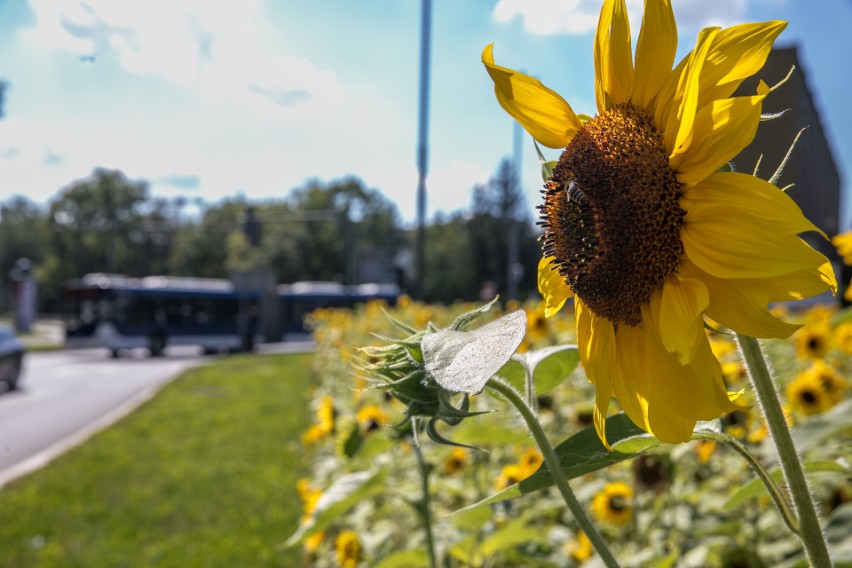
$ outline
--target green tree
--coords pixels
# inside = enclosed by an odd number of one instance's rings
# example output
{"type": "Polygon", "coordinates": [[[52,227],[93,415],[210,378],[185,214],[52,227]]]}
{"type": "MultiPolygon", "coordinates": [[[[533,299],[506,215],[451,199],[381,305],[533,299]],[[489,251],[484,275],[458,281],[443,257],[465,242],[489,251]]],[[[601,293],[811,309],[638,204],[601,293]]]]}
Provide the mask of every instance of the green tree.
{"type": "Polygon", "coordinates": [[[480,287],[486,282],[494,282],[497,292],[505,296],[509,288],[508,281],[510,252],[512,245],[517,247],[517,259],[523,271],[517,288],[523,292],[535,288],[535,277],[540,248],[536,241],[536,233],[527,213],[522,187],[512,162],[505,158],[499,165],[495,174],[488,183],[474,188],[471,209],[471,215],[468,224],[473,266],[480,287]]]}
{"type": "Polygon", "coordinates": [[[15,196],[0,205],[0,312],[8,309],[9,305],[7,293],[10,289],[9,271],[17,260],[21,258],[28,258],[34,262],[38,271],[45,252],[44,213],[40,207],[33,202],[22,196],[15,196]]]}
{"type": "Polygon", "coordinates": [[[121,172],[116,170],[96,169],[89,177],[74,182],[60,191],[59,196],[50,204],[46,224],[46,236],[47,252],[39,275],[42,286],[42,297],[53,306],[62,282],[93,272],[124,273],[133,276],[140,276],[148,272],[150,259],[140,245],[147,237],[144,223],[148,194],[147,182],[130,180],[121,172]]]}
{"type": "Polygon", "coordinates": [[[469,225],[463,213],[456,213],[447,218],[439,214],[426,228],[425,277],[422,287],[424,300],[448,303],[458,300],[472,300],[478,298],[479,276],[475,269],[475,252],[469,245],[471,239],[469,225]]]}

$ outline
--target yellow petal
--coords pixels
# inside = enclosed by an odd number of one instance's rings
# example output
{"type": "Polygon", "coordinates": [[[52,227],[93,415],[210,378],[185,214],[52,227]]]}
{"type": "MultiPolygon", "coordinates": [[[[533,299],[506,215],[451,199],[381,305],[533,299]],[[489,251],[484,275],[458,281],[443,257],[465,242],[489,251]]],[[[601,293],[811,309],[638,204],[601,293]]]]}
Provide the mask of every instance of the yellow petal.
{"type": "Polygon", "coordinates": [[[799,271],[768,279],[767,289],[769,302],[797,300],[813,297],[829,291],[836,295],[838,286],[834,269],[830,261],[826,260],[823,264],[816,269],[805,271],[799,271]]]}
{"type": "Polygon", "coordinates": [[[594,56],[596,76],[596,92],[598,111],[602,112],[615,105],[628,102],[633,89],[634,72],[633,67],[630,30],[626,7],[624,0],[605,0],[602,8],[595,39],[594,56]]]}
{"type": "Polygon", "coordinates": [[[593,414],[595,427],[599,437],[606,447],[610,448],[605,436],[605,422],[609,405],[612,395],[612,377],[615,365],[616,343],[614,326],[610,321],[599,317],[586,307],[582,301],[576,300],[575,305],[575,313],[577,324],[577,337],[578,349],[582,363],[588,378],[595,386],[595,406],[593,414]]]}
{"type": "Polygon", "coordinates": [[[681,238],[686,255],[701,269],[711,275],[722,278],[766,278],[819,267],[825,262],[825,257],[796,236],[782,232],[776,226],[764,219],[738,209],[734,204],[718,202],[714,203],[694,203],[687,211],[681,233],[681,238]]]}
{"type": "MultiPolygon", "coordinates": [[[[762,68],[776,38],[786,26],[786,22],[772,21],[760,23],[752,23],[734,26],[719,31],[714,40],[703,66],[700,81],[698,105],[699,109],[712,101],[729,97],[745,79],[752,76],[762,68]]],[[[655,116],[658,124],[665,125],[664,118],[668,116],[675,101],[679,85],[693,56],[694,50],[682,59],[661,88],[661,92],[656,101],[655,116]]]]}
{"type": "Polygon", "coordinates": [[[513,117],[540,143],[551,148],[565,148],[582,125],[582,124],[567,102],[556,93],[542,84],[537,80],[522,73],[494,64],[493,55],[493,44],[489,44],[482,52],[482,61],[493,81],[496,96],[503,109],[513,117]]]}
{"type": "Polygon", "coordinates": [[[670,165],[674,171],[678,172],[677,179],[682,183],[688,185],[694,184],[704,179],[728,162],[749,144],[754,139],[760,119],[763,100],[769,92],[768,86],[761,81],[755,96],[724,99],[707,104],[697,112],[693,130],[692,140],[687,149],[675,153],[670,160],[670,165]]]}
{"type": "Polygon", "coordinates": [[[728,391],[723,379],[722,367],[713,352],[709,340],[705,339],[698,347],[695,352],[692,367],[699,380],[711,385],[715,405],[720,416],[724,413],[748,408],[748,402],[738,400],[744,391],[734,392],[728,391]]]}
{"type": "Polygon", "coordinates": [[[706,340],[703,328],[703,314],[709,302],[708,290],[700,280],[693,278],[684,278],[677,273],[666,279],[660,293],[653,296],[648,307],[650,326],[656,329],[663,347],[670,353],[676,354],[680,364],[685,365],[689,362],[697,342],[706,340]]]}
{"type": "Polygon", "coordinates": [[[641,327],[620,326],[616,336],[616,367],[613,377],[613,391],[622,410],[626,413],[633,423],[646,431],[650,431],[650,425],[648,421],[648,394],[650,390],[650,379],[645,352],[645,332],[641,327]]]}
{"type": "Polygon", "coordinates": [[[727,204],[742,212],[748,213],[763,220],[764,224],[771,224],[776,231],[788,234],[796,234],[813,230],[823,235],[825,234],[806,218],[798,205],[787,194],[768,182],[752,175],[735,172],[714,172],[699,184],[685,188],[680,206],[687,211],[716,204],[727,204]]]}
{"type": "Polygon", "coordinates": [[[705,311],[708,317],[737,332],[754,337],[769,338],[787,338],[801,326],[786,323],[773,316],[768,312],[770,279],[731,279],[717,278],[708,274],[686,260],[680,270],[684,275],[699,279],[703,282],[709,292],[709,303],[705,311]]]}
{"type": "Polygon", "coordinates": [[[683,74],[680,79],[671,108],[667,116],[659,116],[656,123],[664,125],[664,141],[666,149],[671,157],[686,150],[691,142],[696,114],[698,106],[701,70],[715,36],[718,32],[718,28],[706,28],[699,33],[696,46],[683,74]]]}
{"type": "Polygon", "coordinates": [[[635,63],[636,68],[631,102],[641,107],[648,108],[665,81],[671,73],[677,47],[677,28],[670,0],[645,0],[643,19],[636,50],[635,63]]]}
{"type": "Polygon", "coordinates": [[[568,287],[563,278],[555,269],[551,263],[552,258],[543,256],[539,261],[538,272],[538,288],[545,301],[545,317],[550,317],[558,312],[569,298],[573,297],[573,291],[568,287]]]}
{"type": "MultiPolygon", "coordinates": [[[[710,375],[706,375],[707,380],[700,380],[691,364],[684,365],[679,362],[677,356],[666,349],[657,335],[649,330],[645,337],[647,363],[653,383],[650,391],[649,412],[653,415],[654,405],[663,405],[679,415],[694,420],[709,420],[717,417],[721,413],[715,404],[714,385],[710,375]]],[[[709,342],[704,331],[696,338],[694,350],[698,351],[698,344],[709,342]]],[[[690,345],[691,351],[694,345],[690,345]]]]}
{"type": "Polygon", "coordinates": [[[770,22],[751,23],[733,26],[720,31],[716,38],[703,68],[701,82],[701,99],[699,103],[702,106],[708,102],[730,96],[745,79],[757,73],[763,66],[775,40],[788,24],[783,21],[768,21],[770,22]]]}

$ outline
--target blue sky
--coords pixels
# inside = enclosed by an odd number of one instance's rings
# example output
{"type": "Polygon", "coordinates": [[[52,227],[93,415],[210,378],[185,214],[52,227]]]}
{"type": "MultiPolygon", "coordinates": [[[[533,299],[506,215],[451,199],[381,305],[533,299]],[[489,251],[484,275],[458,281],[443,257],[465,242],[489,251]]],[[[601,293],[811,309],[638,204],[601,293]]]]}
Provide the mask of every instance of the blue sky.
{"type": "MultiPolygon", "coordinates": [[[[197,197],[209,202],[241,194],[250,199],[281,198],[310,179],[329,180],[352,174],[396,202],[404,221],[415,219],[418,66],[420,2],[416,0],[309,1],[283,0],[220,2],[203,0],[0,0],[0,77],[10,83],[0,133],[0,201],[21,193],[42,204],[97,166],[122,169],[128,176],[149,180],[153,195],[197,197]]],[[[531,73],[565,97],[577,112],[594,113],[592,38],[601,0],[433,0],[432,75],[429,138],[428,216],[469,206],[471,186],[486,181],[512,149],[513,122],[500,108],[479,57],[484,45],[494,41],[496,62],[531,73]]],[[[852,108],[848,103],[852,66],[852,0],[673,0],[681,44],[679,57],[691,49],[697,31],[702,27],[774,19],[791,21],[778,45],[797,44],[848,194],[852,172],[852,108]]],[[[522,167],[530,214],[538,203],[541,182],[531,143],[525,137],[522,167]]],[[[628,0],[635,39],[641,15],[641,0],[628,0]]]]}

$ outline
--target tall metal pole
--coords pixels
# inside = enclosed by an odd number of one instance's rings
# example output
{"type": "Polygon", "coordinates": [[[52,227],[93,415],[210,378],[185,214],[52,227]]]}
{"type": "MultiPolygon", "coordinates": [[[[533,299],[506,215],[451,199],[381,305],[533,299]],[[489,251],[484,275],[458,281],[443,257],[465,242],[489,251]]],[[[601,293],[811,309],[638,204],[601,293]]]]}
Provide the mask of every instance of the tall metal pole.
{"type": "Polygon", "coordinates": [[[430,68],[431,5],[431,0],[422,0],[421,27],[420,73],[417,162],[418,172],[417,203],[416,274],[413,290],[414,296],[420,300],[423,296],[423,285],[425,277],[425,247],[426,181],[428,165],[428,119],[430,68]]]}

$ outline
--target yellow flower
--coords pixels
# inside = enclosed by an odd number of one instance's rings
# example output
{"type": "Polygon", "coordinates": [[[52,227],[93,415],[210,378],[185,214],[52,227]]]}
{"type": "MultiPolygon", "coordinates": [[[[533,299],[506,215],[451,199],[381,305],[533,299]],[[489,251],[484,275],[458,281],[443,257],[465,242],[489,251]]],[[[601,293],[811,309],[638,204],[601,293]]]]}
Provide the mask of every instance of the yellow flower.
{"type": "Polygon", "coordinates": [[[812,307],[805,312],[805,321],[806,325],[821,325],[826,326],[830,325],[832,318],[836,311],[836,307],[823,304],[819,304],[812,307]]]}
{"type": "Polygon", "coordinates": [[[539,468],[543,462],[543,456],[538,450],[532,449],[528,449],[520,457],[517,464],[520,469],[521,476],[524,479],[535,473],[539,468]]]}
{"type": "Polygon", "coordinates": [[[303,511],[306,516],[312,514],[316,507],[317,503],[322,495],[322,490],[310,485],[309,481],[305,479],[300,479],[297,483],[297,490],[303,502],[303,511]]]}
{"type": "Polygon", "coordinates": [[[457,447],[452,450],[452,451],[448,457],[443,462],[444,471],[448,474],[454,474],[460,472],[466,464],[468,460],[468,452],[465,448],[457,447]]]}
{"type": "Polygon", "coordinates": [[[538,341],[548,337],[549,333],[548,324],[547,320],[545,316],[544,306],[543,304],[535,308],[527,311],[527,331],[525,337],[525,343],[534,344],[538,341]]]}
{"type": "Polygon", "coordinates": [[[361,543],[356,533],[350,530],[343,530],[338,535],[335,541],[335,547],[338,564],[344,568],[353,568],[361,562],[362,558],[362,548],[361,543]]]}
{"type": "Polygon", "coordinates": [[[719,360],[721,360],[731,353],[736,352],[737,348],[736,343],[729,339],[721,337],[713,333],[710,338],[710,347],[715,357],[719,360]]]}
{"type": "Polygon", "coordinates": [[[503,467],[499,476],[495,481],[495,485],[498,490],[504,489],[521,481],[524,478],[522,468],[516,464],[511,464],[503,467]]]}
{"type": "Polygon", "coordinates": [[[333,398],[326,394],[321,400],[316,415],[319,428],[326,433],[331,433],[334,428],[335,411],[333,398]]]}
{"type": "Polygon", "coordinates": [[[852,323],[844,323],[834,328],[834,346],[845,354],[848,355],[852,354],[852,323]]]}
{"type": "Polygon", "coordinates": [[[795,336],[795,344],[797,355],[800,359],[809,360],[820,359],[824,357],[828,350],[830,345],[830,331],[827,326],[819,325],[808,325],[799,330],[795,336]]]}
{"type": "Polygon", "coordinates": [[[367,405],[358,410],[356,416],[357,421],[363,433],[369,433],[388,423],[389,419],[387,413],[379,407],[375,405],[367,405]]]}
{"type": "Polygon", "coordinates": [[[828,398],[829,402],[829,407],[836,405],[843,400],[845,390],[847,385],[845,380],[835,368],[823,361],[814,361],[811,367],[804,372],[812,375],[821,386],[828,398]]]}
{"type": "Polygon", "coordinates": [[[318,425],[312,425],[303,433],[301,438],[304,446],[309,447],[325,438],[330,433],[318,425]]]}
{"type": "Polygon", "coordinates": [[[594,553],[594,549],[589,539],[583,531],[577,533],[576,539],[569,542],[566,547],[567,552],[574,562],[581,564],[590,558],[594,553]]]}
{"type": "Polygon", "coordinates": [[[730,361],[728,362],[722,363],[722,372],[724,377],[727,382],[736,384],[741,382],[747,378],[747,371],[744,365],[741,361],[730,361]]]}
{"type": "Polygon", "coordinates": [[[492,44],[483,49],[482,60],[492,79],[499,104],[543,146],[564,149],[545,190],[542,216],[544,256],[539,265],[538,282],[549,316],[559,311],[569,298],[574,298],[579,351],[585,371],[596,387],[595,426],[605,444],[605,420],[612,395],[635,423],[665,442],[687,441],[697,420],[710,420],[739,407],[729,394],[703,328],[705,315],[725,327],[750,336],[788,338],[797,327],[770,316],[768,303],[809,297],[837,287],[830,262],[797,235],[817,229],[786,194],[764,180],[742,173],[718,171],[752,141],[769,88],[762,81],[753,96],[730,97],[743,81],[761,69],[774,41],[787,24],[777,21],[701,30],[695,48],[672,70],[678,37],[669,0],[647,0],[634,60],[625,0],[604,0],[594,45],[597,115],[584,122],[560,96],[530,76],[494,64],[492,44]]]}
{"type": "Polygon", "coordinates": [[[841,256],[845,264],[852,265],[852,231],[850,231],[834,236],[831,240],[832,244],[834,245],[841,256]]]}
{"type": "Polygon", "coordinates": [[[710,459],[716,448],[716,442],[713,440],[698,440],[696,444],[695,449],[700,464],[706,464],[710,459]]]}
{"type": "Polygon", "coordinates": [[[305,550],[309,553],[313,553],[317,550],[324,539],[325,533],[321,531],[313,534],[306,538],[304,542],[304,546],[305,550]]]}
{"type": "Polygon", "coordinates": [[[592,504],[592,510],[599,520],[606,523],[619,526],[624,524],[631,520],[633,509],[632,504],[633,492],[632,488],[623,482],[613,482],[606,485],[603,490],[594,496],[592,504]]]}
{"type": "Polygon", "coordinates": [[[825,391],[822,384],[817,376],[812,373],[805,372],[800,374],[786,386],[786,397],[791,408],[806,415],[819,414],[831,407],[831,400],[829,396],[825,391]]]}

